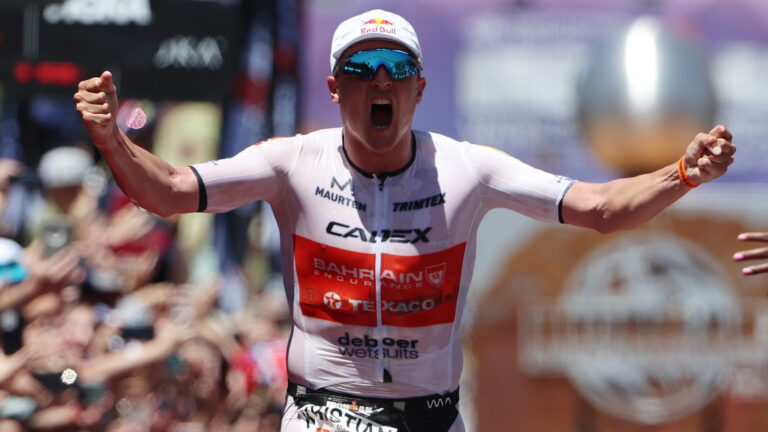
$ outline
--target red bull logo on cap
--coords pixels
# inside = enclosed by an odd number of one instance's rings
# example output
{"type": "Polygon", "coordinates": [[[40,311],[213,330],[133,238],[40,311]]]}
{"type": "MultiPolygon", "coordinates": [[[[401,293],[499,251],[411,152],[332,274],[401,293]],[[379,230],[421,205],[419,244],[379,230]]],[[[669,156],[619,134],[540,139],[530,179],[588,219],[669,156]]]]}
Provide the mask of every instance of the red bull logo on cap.
{"type": "Polygon", "coordinates": [[[370,25],[368,24],[377,25],[387,25],[394,26],[394,23],[382,18],[373,18],[375,19],[371,19],[364,22],[363,25],[370,25]]]}
{"type": "Polygon", "coordinates": [[[396,28],[393,22],[380,18],[375,18],[365,21],[362,26],[360,34],[375,33],[379,33],[396,34],[396,28]]]}

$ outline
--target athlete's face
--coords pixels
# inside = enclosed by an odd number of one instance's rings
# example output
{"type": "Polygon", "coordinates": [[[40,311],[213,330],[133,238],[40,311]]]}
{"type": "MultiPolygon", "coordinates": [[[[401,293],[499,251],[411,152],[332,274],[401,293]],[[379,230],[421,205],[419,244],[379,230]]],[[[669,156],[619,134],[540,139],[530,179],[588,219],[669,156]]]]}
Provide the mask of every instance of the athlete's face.
{"type": "MultiPolygon", "coordinates": [[[[372,78],[368,79],[346,74],[339,72],[327,79],[333,101],[339,104],[347,142],[353,145],[361,145],[365,147],[365,151],[382,154],[399,151],[399,147],[405,145],[410,156],[410,134],[412,121],[416,106],[420,102],[426,83],[425,78],[414,75],[394,80],[385,66],[380,66],[372,78]]],[[[367,40],[353,45],[343,53],[339,61],[342,65],[351,55],[360,51],[382,48],[405,50],[403,46],[393,42],[377,40],[367,40]]]]}

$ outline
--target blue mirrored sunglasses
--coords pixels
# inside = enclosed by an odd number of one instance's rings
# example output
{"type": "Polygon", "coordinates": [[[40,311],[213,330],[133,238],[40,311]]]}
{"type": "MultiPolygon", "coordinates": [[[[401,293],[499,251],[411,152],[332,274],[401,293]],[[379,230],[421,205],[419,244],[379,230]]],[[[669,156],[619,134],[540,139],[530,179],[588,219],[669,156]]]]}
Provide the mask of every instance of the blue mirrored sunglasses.
{"type": "Polygon", "coordinates": [[[379,67],[383,65],[388,70],[391,77],[398,80],[409,76],[416,75],[421,71],[421,66],[408,52],[400,50],[381,48],[361,51],[352,54],[346,61],[337,63],[334,71],[334,75],[340,71],[346,75],[352,75],[364,79],[372,79],[379,67]]]}

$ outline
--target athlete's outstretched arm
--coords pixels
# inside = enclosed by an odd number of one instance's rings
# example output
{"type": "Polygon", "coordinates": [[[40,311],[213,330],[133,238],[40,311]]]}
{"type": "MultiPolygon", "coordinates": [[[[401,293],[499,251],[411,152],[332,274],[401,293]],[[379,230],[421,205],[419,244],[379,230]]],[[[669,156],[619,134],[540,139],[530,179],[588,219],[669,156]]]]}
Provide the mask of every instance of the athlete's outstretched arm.
{"type": "Polygon", "coordinates": [[[76,106],[93,141],[108,164],[117,183],[121,188],[135,203],[149,211],[164,217],[177,213],[192,212],[197,209],[199,192],[197,180],[190,167],[176,167],[166,162],[132,142],[119,128],[116,123],[118,107],[117,93],[110,71],[105,71],[98,77],[94,77],[79,83],[77,92],[74,96],[76,106]]]}
{"type": "Polygon", "coordinates": [[[605,233],[634,228],[648,221],[665,208],[687,193],[691,186],[710,181],[723,175],[732,161],[736,148],[732,143],[732,135],[724,126],[718,125],[707,134],[699,132],[688,146],[682,160],[682,166],[677,162],[653,172],[629,178],[624,178],[602,183],[576,182],[564,197],[562,213],[564,221],[569,224],[590,228],[605,233]]]}

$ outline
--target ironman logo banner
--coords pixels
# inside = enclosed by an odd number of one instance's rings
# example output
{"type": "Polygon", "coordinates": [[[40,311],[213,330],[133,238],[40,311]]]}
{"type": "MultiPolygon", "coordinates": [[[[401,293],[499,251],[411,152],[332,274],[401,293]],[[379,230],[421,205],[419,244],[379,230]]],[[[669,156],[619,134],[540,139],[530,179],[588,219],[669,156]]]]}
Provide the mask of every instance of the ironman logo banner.
{"type": "MultiPolygon", "coordinates": [[[[296,268],[300,292],[300,306],[303,315],[339,323],[372,327],[376,326],[376,301],[375,254],[354,252],[321,244],[300,236],[294,236],[296,268]]],[[[418,256],[406,256],[382,254],[381,283],[381,300],[382,320],[384,325],[402,327],[417,327],[454,322],[465,244],[463,243],[445,250],[418,256]]]]}

